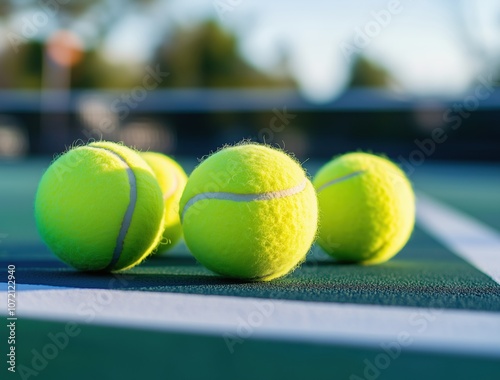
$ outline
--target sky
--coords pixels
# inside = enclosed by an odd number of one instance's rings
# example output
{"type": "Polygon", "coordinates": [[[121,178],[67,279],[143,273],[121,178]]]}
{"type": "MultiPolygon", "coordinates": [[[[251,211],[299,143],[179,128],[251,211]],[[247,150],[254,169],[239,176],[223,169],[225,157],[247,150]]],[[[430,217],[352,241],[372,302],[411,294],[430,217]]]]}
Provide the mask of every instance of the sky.
{"type": "MultiPolygon", "coordinates": [[[[209,18],[219,20],[222,26],[239,36],[241,53],[252,65],[265,71],[273,71],[285,51],[289,58],[291,70],[305,95],[319,101],[331,99],[345,87],[354,51],[379,62],[393,73],[397,83],[396,90],[417,95],[440,96],[456,96],[465,92],[480,74],[495,62],[500,63],[500,0],[385,0],[348,1],[336,0],[296,1],[290,0],[166,0],[157,2],[147,10],[130,12],[122,17],[105,40],[105,55],[112,61],[141,61],[150,57],[154,49],[174,24],[188,26],[209,18]]],[[[92,29],[83,21],[79,27],[81,33],[91,33],[92,29]]]]}

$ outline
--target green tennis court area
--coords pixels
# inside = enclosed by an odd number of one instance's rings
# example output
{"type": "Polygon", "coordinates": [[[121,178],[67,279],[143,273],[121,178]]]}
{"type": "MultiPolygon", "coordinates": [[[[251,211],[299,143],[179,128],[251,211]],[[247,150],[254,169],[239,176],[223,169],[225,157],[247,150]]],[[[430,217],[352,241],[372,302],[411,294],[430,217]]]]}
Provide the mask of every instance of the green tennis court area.
{"type": "MultiPolygon", "coordinates": [[[[420,168],[412,179],[418,192],[417,226],[407,246],[389,262],[374,266],[338,264],[315,246],[305,263],[290,275],[272,282],[252,283],[227,280],[212,273],[196,262],[183,244],[168,254],[148,259],[141,265],[121,274],[87,274],[75,271],[59,261],[40,241],[34,224],[33,201],[39,178],[50,162],[44,159],[1,164],[0,206],[2,211],[2,240],[0,246],[2,274],[2,303],[6,305],[8,268],[14,268],[17,307],[15,325],[17,375],[23,378],[60,379],[87,379],[97,372],[100,378],[214,378],[220,379],[293,378],[349,379],[494,378],[500,369],[500,273],[498,255],[500,251],[499,218],[500,168],[496,165],[430,164],[420,168]]],[[[182,164],[189,173],[195,163],[194,159],[183,159],[182,164]]],[[[7,330],[2,328],[2,352],[6,353],[7,330]]],[[[307,162],[312,174],[322,162],[307,162]]]]}

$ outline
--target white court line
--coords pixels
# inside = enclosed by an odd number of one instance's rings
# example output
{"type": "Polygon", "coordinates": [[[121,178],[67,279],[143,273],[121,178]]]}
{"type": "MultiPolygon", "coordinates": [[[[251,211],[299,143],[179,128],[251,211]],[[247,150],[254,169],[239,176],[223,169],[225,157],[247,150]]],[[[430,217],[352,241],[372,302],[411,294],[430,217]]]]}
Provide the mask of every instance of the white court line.
{"type": "MultiPolygon", "coordinates": [[[[404,307],[385,307],[366,305],[273,300],[238,297],[95,289],[44,289],[40,286],[18,285],[17,299],[18,305],[17,314],[19,318],[35,318],[110,326],[134,327],[144,329],[207,334],[221,337],[277,339],[298,342],[354,345],[377,348],[395,342],[402,333],[412,341],[403,349],[473,354],[500,358],[500,313],[453,310],[438,310],[404,307]]],[[[0,291],[0,304],[6,304],[6,291],[0,291]]]]}
{"type": "Polygon", "coordinates": [[[453,252],[490,277],[498,284],[500,284],[500,233],[488,226],[475,219],[419,193],[417,197],[417,222],[419,226],[453,252]]]}

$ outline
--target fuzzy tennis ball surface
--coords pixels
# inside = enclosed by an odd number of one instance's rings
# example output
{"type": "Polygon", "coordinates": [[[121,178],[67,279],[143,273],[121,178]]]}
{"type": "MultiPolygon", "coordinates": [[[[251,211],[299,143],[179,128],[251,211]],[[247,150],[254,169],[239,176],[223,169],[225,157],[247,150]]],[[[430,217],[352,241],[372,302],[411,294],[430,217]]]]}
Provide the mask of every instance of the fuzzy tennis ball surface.
{"type": "Polygon", "coordinates": [[[415,199],[412,187],[403,171],[390,161],[382,157],[365,153],[357,152],[343,155],[334,159],[321,168],[313,180],[314,185],[317,190],[320,212],[320,224],[318,240],[319,245],[329,254],[340,261],[359,262],[370,264],[385,262],[398,253],[407,242],[413,230],[415,217],[415,199]]]}
{"type": "Polygon", "coordinates": [[[77,269],[89,271],[112,271],[126,269],[138,264],[158,245],[163,229],[163,202],[161,190],[151,169],[138,153],[121,145],[108,142],[99,142],[73,148],[53,162],[41,179],[36,195],[35,206],[35,217],[38,230],[42,238],[51,250],[63,261],[77,269]]]}
{"type": "Polygon", "coordinates": [[[177,162],[163,154],[151,152],[146,152],[141,155],[152,169],[155,174],[163,194],[163,198],[165,206],[163,239],[158,247],[158,253],[167,251],[178,243],[182,236],[182,228],[179,215],[179,202],[187,180],[187,176],[184,170],[177,162]]]}
{"type": "Polygon", "coordinates": [[[186,243],[197,260],[209,269],[224,276],[255,281],[268,281],[287,274],[303,261],[312,244],[316,234],[318,213],[315,191],[301,165],[285,153],[267,146],[255,144],[245,144],[225,148],[212,155],[200,164],[190,176],[180,202],[181,217],[186,243]]]}

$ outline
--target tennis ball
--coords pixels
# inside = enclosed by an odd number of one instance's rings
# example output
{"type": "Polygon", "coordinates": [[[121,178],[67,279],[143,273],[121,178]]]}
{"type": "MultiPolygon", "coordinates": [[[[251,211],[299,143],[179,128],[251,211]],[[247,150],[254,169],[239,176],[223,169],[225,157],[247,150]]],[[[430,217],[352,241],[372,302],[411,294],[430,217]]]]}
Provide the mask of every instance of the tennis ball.
{"type": "Polygon", "coordinates": [[[179,202],[187,180],[187,175],[179,164],[172,159],[160,153],[146,152],[141,154],[143,159],[147,162],[155,174],[163,194],[163,198],[165,206],[163,238],[158,247],[157,252],[165,252],[174,246],[182,238],[182,228],[179,215],[179,202]]]}
{"type": "Polygon", "coordinates": [[[200,164],[190,176],[180,202],[181,217],[186,244],[198,261],[209,269],[224,276],[255,281],[267,281],[283,276],[291,271],[303,261],[313,242],[317,229],[317,198],[313,187],[299,163],[283,152],[264,145],[252,144],[243,144],[225,148],[212,155],[200,164]]]}
{"type": "Polygon", "coordinates": [[[151,169],[138,153],[124,146],[108,142],[97,142],[85,146],[75,147],[55,160],[42,177],[36,194],[35,207],[35,217],[38,230],[42,238],[51,250],[63,261],[77,269],[88,271],[114,271],[130,268],[142,261],[158,244],[163,230],[163,218],[164,208],[161,190],[151,169]]]}
{"type": "Polygon", "coordinates": [[[314,178],[313,183],[318,193],[320,220],[318,243],[328,254],[341,261],[356,262],[371,264],[385,262],[398,253],[404,246],[412,233],[415,217],[415,197],[410,183],[402,170],[389,160],[370,154],[358,152],[343,155],[334,159],[321,168],[314,178]]]}

